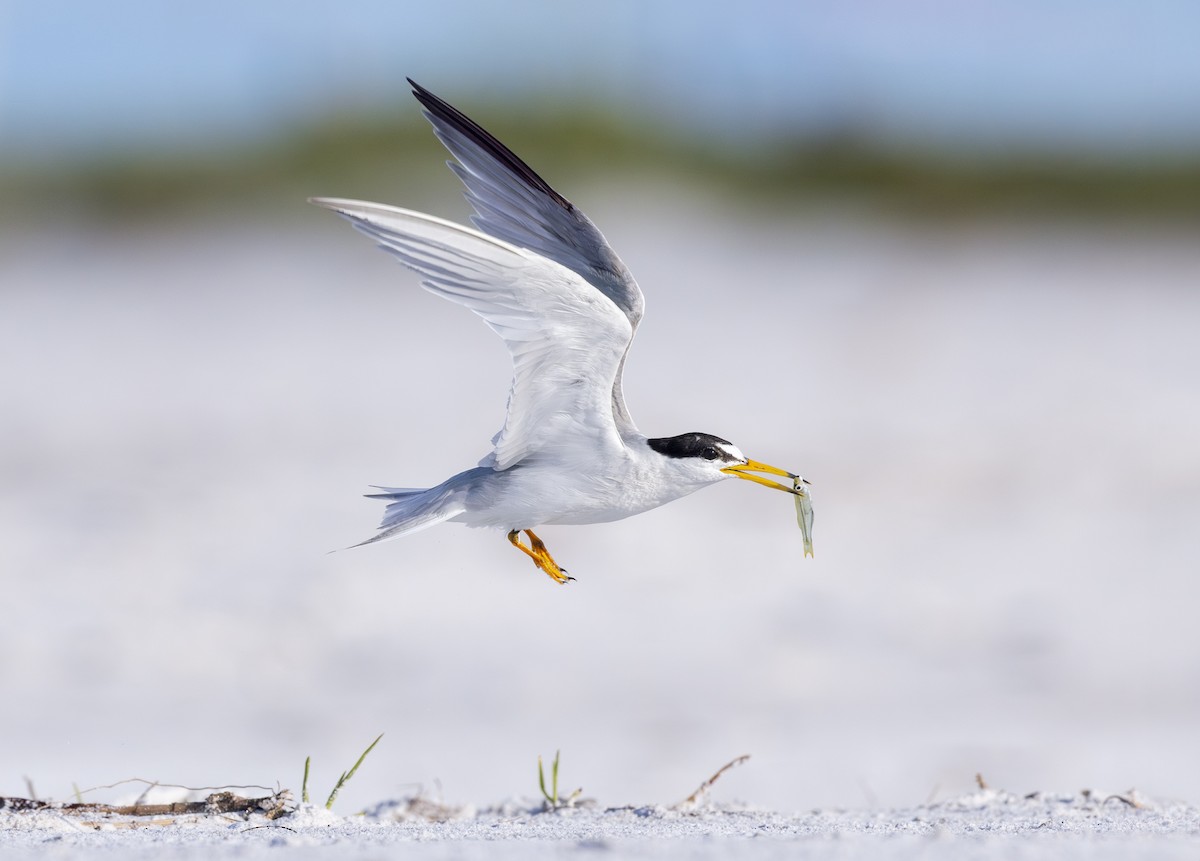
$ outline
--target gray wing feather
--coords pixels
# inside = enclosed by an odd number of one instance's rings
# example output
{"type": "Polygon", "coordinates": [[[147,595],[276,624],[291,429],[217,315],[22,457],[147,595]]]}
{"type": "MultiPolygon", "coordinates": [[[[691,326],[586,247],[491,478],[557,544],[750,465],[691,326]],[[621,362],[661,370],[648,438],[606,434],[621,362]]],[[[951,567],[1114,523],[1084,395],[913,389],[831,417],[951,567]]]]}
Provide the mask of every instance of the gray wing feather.
{"type": "MultiPolygon", "coordinates": [[[[607,446],[618,450],[633,428],[613,394],[619,391],[619,374],[634,331],[628,317],[575,272],[535,252],[473,229],[417,212],[367,202],[317,198],[311,201],[337,212],[407,266],[419,272],[425,288],[476,313],[505,341],[513,360],[514,374],[505,424],[485,465],[500,472],[547,448],[579,452],[607,446]]],[[[388,491],[406,500],[412,495],[402,488],[388,491]]]]}
{"type": "Polygon", "coordinates": [[[481,231],[547,257],[573,271],[615,303],[635,329],[644,312],[644,300],[638,285],[592,221],[557,192],[508,148],[471,119],[418,84],[408,79],[436,134],[458,162],[449,164],[465,185],[467,198],[477,213],[471,220],[481,231]]]}

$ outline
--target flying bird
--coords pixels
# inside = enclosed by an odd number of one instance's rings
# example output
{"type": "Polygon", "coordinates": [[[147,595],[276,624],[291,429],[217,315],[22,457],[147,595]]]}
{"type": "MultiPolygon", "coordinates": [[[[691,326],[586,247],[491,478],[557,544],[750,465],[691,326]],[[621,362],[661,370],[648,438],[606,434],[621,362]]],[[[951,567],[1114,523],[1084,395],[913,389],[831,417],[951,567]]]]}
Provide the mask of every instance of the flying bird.
{"type": "Polygon", "coordinates": [[[804,497],[803,479],[790,472],[749,459],[731,441],[698,431],[648,439],[634,424],[622,394],[622,374],[632,339],[643,315],[644,299],[639,286],[593,222],[495,137],[450,104],[408,79],[436,135],[456,161],[447,163],[465,185],[475,229],[422,213],[377,203],[318,197],[310,201],[337,213],[420,276],[425,289],[470,309],[506,342],[514,365],[505,424],[492,440],[493,450],[477,465],[431,488],[380,487],[370,496],[388,502],[378,533],[358,546],[411,533],[445,521],[504,529],[509,541],[559,584],[572,579],[533,530],[544,525],[606,523],[642,513],[733,476],[804,497]],[[792,478],[791,487],[763,476],[792,478]]]}

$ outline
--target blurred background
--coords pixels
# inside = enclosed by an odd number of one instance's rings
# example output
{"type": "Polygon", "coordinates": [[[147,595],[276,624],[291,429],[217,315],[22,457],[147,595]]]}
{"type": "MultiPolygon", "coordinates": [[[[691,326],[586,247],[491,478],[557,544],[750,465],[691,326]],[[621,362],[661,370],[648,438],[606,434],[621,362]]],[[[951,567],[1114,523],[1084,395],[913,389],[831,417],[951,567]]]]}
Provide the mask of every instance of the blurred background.
{"type": "Polygon", "coordinates": [[[1200,802],[1200,586],[1200,290],[1200,6],[1187,2],[913,2],[678,4],[206,2],[6,0],[0,13],[0,793],[56,796],[133,776],[192,786],[275,782],[297,790],[307,754],[319,796],[380,731],[386,736],[338,802],[343,811],[417,790],[479,805],[536,792],[536,756],[562,750],[562,780],[607,804],[677,802],[729,758],[754,755],[713,792],[779,810],[916,803],[970,790],[976,773],[1009,790],[1128,790],[1200,802]],[[542,532],[578,582],[558,589],[495,534],[448,525],[381,546],[329,554],[371,535],[382,506],[358,496],[370,484],[431,485],[477,461],[501,422],[510,365],[501,344],[471,315],[418,289],[416,280],[306,196],[366,197],[465,220],[469,209],[403,79],[409,75],[498,135],[598,223],[644,287],[649,309],[627,371],[626,399],[650,436],[704,430],[732,439],[752,457],[802,472],[815,483],[816,559],[804,560],[790,500],[733,482],[623,523],[542,532]]]}

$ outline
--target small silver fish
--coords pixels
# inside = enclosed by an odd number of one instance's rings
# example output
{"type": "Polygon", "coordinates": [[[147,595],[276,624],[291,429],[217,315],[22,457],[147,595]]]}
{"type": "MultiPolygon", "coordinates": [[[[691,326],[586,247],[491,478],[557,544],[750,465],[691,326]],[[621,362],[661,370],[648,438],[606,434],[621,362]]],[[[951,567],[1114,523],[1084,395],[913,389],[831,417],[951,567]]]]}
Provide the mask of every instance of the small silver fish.
{"type": "Polygon", "coordinates": [[[811,495],[808,485],[809,483],[800,476],[793,476],[793,491],[798,523],[803,535],[804,553],[805,557],[813,556],[812,532],[814,517],[811,495]]]}

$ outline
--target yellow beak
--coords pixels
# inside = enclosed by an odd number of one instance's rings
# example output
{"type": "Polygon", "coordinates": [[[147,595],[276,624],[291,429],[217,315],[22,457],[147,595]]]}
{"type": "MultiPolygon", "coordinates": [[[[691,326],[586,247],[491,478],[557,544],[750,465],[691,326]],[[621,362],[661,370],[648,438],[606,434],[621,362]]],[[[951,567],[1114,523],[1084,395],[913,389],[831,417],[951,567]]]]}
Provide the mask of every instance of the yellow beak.
{"type": "Polygon", "coordinates": [[[753,473],[765,473],[801,481],[807,485],[807,481],[792,473],[769,465],[752,460],[748,460],[743,464],[737,464],[722,468],[721,472],[791,494],[798,494],[795,488],[753,473]]]}

